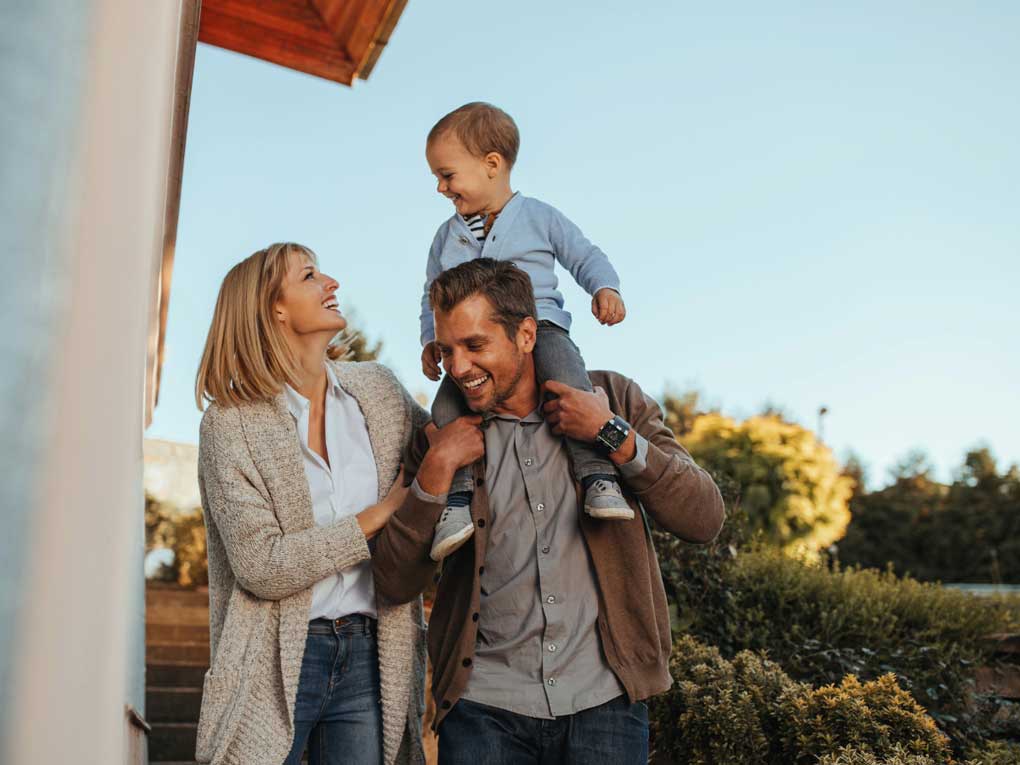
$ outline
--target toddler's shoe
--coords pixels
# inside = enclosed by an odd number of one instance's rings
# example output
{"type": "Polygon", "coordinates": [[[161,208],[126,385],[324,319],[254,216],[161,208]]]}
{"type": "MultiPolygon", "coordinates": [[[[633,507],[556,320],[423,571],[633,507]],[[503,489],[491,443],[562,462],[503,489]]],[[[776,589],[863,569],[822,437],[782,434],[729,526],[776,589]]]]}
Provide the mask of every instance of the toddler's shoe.
{"type": "Polygon", "coordinates": [[[591,517],[602,520],[629,520],[634,518],[634,512],[626,502],[618,481],[599,478],[591,483],[585,494],[584,510],[591,517]]]}
{"type": "Polygon", "coordinates": [[[466,506],[461,507],[447,506],[444,510],[437,525],[430,553],[430,557],[435,561],[440,561],[461,547],[474,534],[474,526],[470,516],[470,509],[466,506]]]}

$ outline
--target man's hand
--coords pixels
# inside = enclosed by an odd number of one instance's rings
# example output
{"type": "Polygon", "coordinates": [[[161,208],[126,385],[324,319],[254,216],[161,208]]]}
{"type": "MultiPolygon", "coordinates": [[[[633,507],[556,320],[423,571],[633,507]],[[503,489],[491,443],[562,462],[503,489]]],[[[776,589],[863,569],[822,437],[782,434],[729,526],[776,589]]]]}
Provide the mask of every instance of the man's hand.
{"type": "Polygon", "coordinates": [[[592,298],[592,313],[601,324],[611,326],[622,322],[626,315],[626,309],[621,295],[612,288],[601,288],[592,298]]]}
{"type": "Polygon", "coordinates": [[[441,360],[441,354],[435,342],[431,341],[424,346],[421,356],[422,364],[422,369],[425,376],[434,381],[439,381],[441,374],[439,363],[441,360]]]}
{"type": "Polygon", "coordinates": [[[457,469],[472,464],[484,455],[484,438],[480,426],[483,419],[478,415],[469,415],[458,418],[440,430],[431,422],[424,429],[430,445],[417,474],[417,479],[422,490],[429,494],[440,495],[447,492],[457,469]]]}
{"type": "Polygon", "coordinates": [[[593,393],[582,390],[551,380],[543,384],[543,392],[557,396],[543,405],[544,418],[551,424],[554,433],[566,436],[585,443],[593,443],[600,430],[614,415],[609,407],[608,400],[604,390],[597,386],[593,393]]]}

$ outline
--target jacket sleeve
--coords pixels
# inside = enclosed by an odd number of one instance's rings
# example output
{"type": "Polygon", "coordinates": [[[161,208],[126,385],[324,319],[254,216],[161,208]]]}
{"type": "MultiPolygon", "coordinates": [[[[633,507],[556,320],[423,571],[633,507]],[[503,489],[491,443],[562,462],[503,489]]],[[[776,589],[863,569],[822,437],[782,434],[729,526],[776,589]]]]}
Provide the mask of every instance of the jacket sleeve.
{"type": "Polygon", "coordinates": [[[586,238],[578,226],[557,210],[549,207],[552,218],[550,226],[550,237],[556,258],[563,267],[570,272],[577,284],[590,295],[594,296],[600,289],[607,288],[620,292],[620,282],[618,274],[603,251],[586,238]]]}
{"type": "Polygon", "coordinates": [[[710,475],[697,464],[664,423],[661,408],[655,400],[645,394],[637,383],[614,374],[608,387],[615,392],[617,401],[610,401],[612,408],[623,416],[646,442],[643,467],[637,471],[621,469],[623,481],[649,514],[665,529],[688,542],[706,543],[715,538],[722,526],[725,512],[721,493],[710,475]]]}
{"type": "Polygon", "coordinates": [[[430,496],[421,491],[415,479],[419,467],[429,445],[423,426],[430,421],[425,412],[405,391],[411,411],[412,428],[404,452],[405,477],[412,487],[402,505],[393,515],[374,541],[373,562],[373,575],[377,596],[395,604],[410,602],[421,594],[433,579],[437,565],[429,556],[435,526],[444,507],[444,498],[430,496]]]}
{"type": "Polygon", "coordinates": [[[223,542],[231,569],[239,585],[257,597],[267,600],[280,600],[295,594],[339,571],[369,559],[368,544],[355,517],[346,517],[329,526],[317,526],[294,533],[284,534],[279,524],[268,497],[257,488],[255,466],[239,433],[229,426],[236,413],[209,408],[202,420],[199,448],[199,474],[206,493],[207,505],[204,509],[215,525],[223,542]]]}
{"type": "Polygon", "coordinates": [[[433,313],[429,299],[429,291],[432,283],[442,271],[440,260],[441,246],[441,238],[442,228],[437,233],[430,248],[426,269],[426,277],[421,300],[420,325],[420,339],[422,347],[435,339],[433,313]]]}

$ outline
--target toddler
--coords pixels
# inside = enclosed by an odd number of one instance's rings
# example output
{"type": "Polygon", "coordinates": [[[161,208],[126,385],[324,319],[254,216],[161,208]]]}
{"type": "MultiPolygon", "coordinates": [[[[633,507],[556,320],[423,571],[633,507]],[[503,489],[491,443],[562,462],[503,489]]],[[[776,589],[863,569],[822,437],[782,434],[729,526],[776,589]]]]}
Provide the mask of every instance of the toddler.
{"type": "MultiPolygon", "coordinates": [[[[426,144],[427,161],[438,182],[437,191],[452,201],[456,213],[440,226],[430,249],[420,318],[423,372],[432,380],[439,380],[441,355],[436,347],[432,309],[429,303],[429,286],[440,273],[470,259],[485,257],[510,261],[528,273],[533,286],[539,322],[534,358],[537,382],[556,380],[579,389],[592,390],[583,359],[569,336],[571,317],[557,288],[554,265],[557,260],[592,297],[592,313],[604,326],[622,322],[626,312],[619,290],[619,278],[605,254],[582,234],[579,228],[552,206],[512,191],[509,177],[519,149],[519,132],[512,118],[499,108],[478,102],[465,105],[442,118],[430,131],[426,144]]],[[[584,511],[596,519],[625,520],[635,517],[622,494],[614,464],[593,445],[565,439],[575,476],[585,492],[584,511]]],[[[430,556],[437,562],[462,546],[474,531],[469,509],[474,487],[469,467],[459,469],[448,494],[447,505],[436,527],[430,556]]],[[[469,412],[455,381],[446,374],[433,403],[432,416],[439,428],[469,412]]]]}

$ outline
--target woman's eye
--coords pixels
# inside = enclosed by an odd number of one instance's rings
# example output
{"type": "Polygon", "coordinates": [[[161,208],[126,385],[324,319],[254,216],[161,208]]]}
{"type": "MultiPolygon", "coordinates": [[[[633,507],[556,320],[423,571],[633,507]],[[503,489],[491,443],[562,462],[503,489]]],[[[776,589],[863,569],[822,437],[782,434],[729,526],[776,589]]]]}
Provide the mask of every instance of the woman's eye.
{"type": "Polygon", "coordinates": [[[307,272],[305,276],[305,280],[312,279],[314,278],[314,273],[310,271],[308,272],[307,272]]]}

